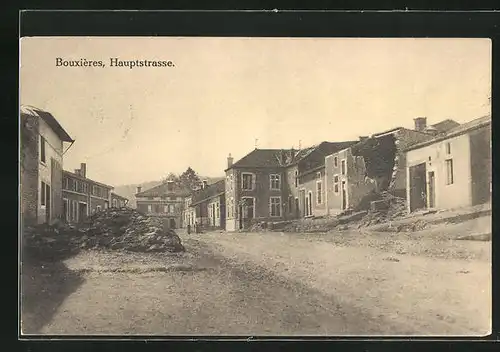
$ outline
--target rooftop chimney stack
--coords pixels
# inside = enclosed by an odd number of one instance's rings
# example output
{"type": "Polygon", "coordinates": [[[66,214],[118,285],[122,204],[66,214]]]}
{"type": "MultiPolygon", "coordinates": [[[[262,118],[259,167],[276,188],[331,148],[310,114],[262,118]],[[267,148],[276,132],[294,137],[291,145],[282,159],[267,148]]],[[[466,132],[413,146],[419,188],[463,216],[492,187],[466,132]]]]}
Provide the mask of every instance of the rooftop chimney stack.
{"type": "Polygon", "coordinates": [[[232,156],[231,155],[230,153],[227,158],[227,167],[230,168],[233,164],[233,160],[234,160],[232,156]]]}
{"type": "Polygon", "coordinates": [[[427,125],[427,118],[425,117],[418,117],[414,119],[415,126],[415,130],[421,132],[422,132],[426,129],[427,125]]]}
{"type": "Polygon", "coordinates": [[[142,189],[142,187],[141,186],[137,186],[137,192],[135,193],[140,193],[142,189]]]}
{"type": "Polygon", "coordinates": [[[202,190],[203,189],[207,188],[208,184],[208,181],[207,180],[203,180],[202,186],[202,190]]]}
{"type": "Polygon", "coordinates": [[[86,178],[86,163],[81,163],[80,171],[80,175],[85,178],[86,178]]]}

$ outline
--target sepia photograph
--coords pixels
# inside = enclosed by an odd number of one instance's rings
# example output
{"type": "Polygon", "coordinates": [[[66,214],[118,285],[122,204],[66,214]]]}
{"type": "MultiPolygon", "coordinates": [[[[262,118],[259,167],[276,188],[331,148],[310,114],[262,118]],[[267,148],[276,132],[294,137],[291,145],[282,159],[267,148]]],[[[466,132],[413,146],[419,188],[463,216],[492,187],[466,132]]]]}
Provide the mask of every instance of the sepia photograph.
{"type": "Polygon", "coordinates": [[[489,38],[466,38],[122,37],[24,37],[20,39],[19,94],[19,163],[20,335],[137,336],[488,336],[492,328],[492,156],[491,129],[492,44],[489,38]]]}

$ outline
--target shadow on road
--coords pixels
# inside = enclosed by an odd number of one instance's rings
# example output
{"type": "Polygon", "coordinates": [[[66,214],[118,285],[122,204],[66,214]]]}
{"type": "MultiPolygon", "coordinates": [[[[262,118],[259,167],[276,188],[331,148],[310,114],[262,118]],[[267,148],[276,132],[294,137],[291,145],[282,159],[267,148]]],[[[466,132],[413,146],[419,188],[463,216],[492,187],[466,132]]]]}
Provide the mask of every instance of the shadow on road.
{"type": "Polygon", "coordinates": [[[22,263],[21,274],[21,335],[26,334],[38,334],[45,325],[49,323],[59,307],[69,295],[73,293],[85,280],[81,275],[69,269],[62,261],[50,262],[38,262],[26,261],[22,263]]]}

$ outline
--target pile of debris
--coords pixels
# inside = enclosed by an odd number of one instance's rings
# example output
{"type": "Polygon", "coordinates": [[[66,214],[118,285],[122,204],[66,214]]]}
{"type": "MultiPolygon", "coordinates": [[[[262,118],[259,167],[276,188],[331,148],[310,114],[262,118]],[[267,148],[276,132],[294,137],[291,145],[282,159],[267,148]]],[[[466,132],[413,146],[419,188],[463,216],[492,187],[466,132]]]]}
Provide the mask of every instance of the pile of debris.
{"type": "Polygon", "coordinates": [[[77,253],[79,249],[79,239],[83,234],[74,227],[59,222],[53,225],[42,224],[35,226],[26,226],[22,232],[23,261],[37,258],[52,259],[62,259],[77,253]]]}
{"type": "Polygon", "coordinates": [[[164,228],[161,218],[148,217],[131,208],[110,208],[90,216],[87,221],[77,227],[72,227],[64,224],[42,225],[30,228],[24,231],[23,245],[29,252],[45,256],[57,256],[57,252],[72,253],[81,249],[100,249],[125,250],[139,252],[180,252],[186,250],[174,230],[164,228]]]}
{"type": "Polygon", "coordinates": [[[131,208],[111,208],[92,215],[81,228],[84,232],[80,246],[82,248],[98,248],[121,249],[142,252],[163,251],[174,252],[185,251],[180,239],[174,231],[170,229],[164,229],[163,223],[161,218],[150,217],[146,216],[131,208]]]}

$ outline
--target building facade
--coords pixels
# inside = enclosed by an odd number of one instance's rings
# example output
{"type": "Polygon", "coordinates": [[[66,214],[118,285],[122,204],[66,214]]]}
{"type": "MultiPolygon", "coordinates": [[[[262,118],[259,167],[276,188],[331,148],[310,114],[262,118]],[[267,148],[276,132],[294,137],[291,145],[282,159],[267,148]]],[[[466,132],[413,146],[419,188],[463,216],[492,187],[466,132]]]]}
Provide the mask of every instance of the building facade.
{"type": "Polygon", "coordinates": [[[410,212],[421,209],[429,208],[434,209],[450,209],[476,205],[491,202],[492,163],[491,154],[491,116],[486,116],[469,122],[452,129],[444,134],[437,136],[433,139],[407,148],[406,163],[407,185],[407,207],[410,212]]]}
{"type": "Polygon", "coordinates": [[[192,200],[190,206],[194,211],[194,224],[201,230],[206,230],[225,229],[226,214],[225,209],[226,205],[225,200],[225,180],[221,180],[213,184],[209,185],[205,183],[202,189],[196,192],[192,196],[192,200]]]}
{"type": "Polygon", "coordinates": [[[185,198],[189,196],[191,192],[188,188],[173,181],[167,181],[159,185],[150,189],[143,191],[138,187],[135,197],[136,198],[137,210],[149,216],[163,217],[167,226],[174,229],[176,228],[185,227],[183,220],[185,198]]]}
{"type": "Polygon", "coordinates": [[[128,205],[129,200],[125,197],[119,195],[113,192],[111,192],[111,207],[116,208],[120,208],[127,207],[128,205]]]}
{"type": "Polygon", "coordinates": [[[86,164],[82,163],[80,168],[71,172],[64,170],[63,175],[63,189],[62,194],[64,214],[65,221],[69,223],[78,223],[86,220],[88,216],[105,209],[109,208],[111,204],[111,194],[114,187],[87,178],[86,164]]]}
{"type": "Polygon", "coordinates": [[[226,209],[226,231],[232,231],[249,229],[255,222],[280,221],[304,217],[325,215],[326,211],[324,183],[325,173],[325,156],[329,153],[353,144],[355,142],[323,142],[316,146],[300,150],[288,149],[256,149],[234,164],[231,155],[228,159],[228,167],[226,171],[225,197],[226,209]]]}
{"type": "Polygon", "coordinates": [[[62,127],[51,113],[33,107],[21,106],[20,115],[20,191],[21,195],[20,204],[22,225],[33,225],[43,223],[51,224],[58,219],[63,218],[62,187],[63,144],[75,142],[62,127]]]}

